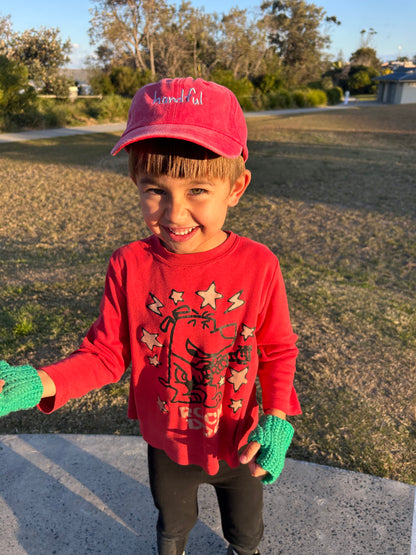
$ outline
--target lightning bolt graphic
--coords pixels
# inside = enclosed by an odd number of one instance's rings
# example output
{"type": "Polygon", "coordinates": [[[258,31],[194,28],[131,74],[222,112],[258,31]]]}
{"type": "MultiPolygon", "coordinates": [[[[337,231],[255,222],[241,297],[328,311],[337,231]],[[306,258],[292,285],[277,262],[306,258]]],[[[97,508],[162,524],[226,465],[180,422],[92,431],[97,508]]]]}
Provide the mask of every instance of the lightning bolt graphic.
{"type": "Polygon", "coordinates": [[[147,305],[147,306],[150,310],[156,314],[162,316],[162,314],[159,309],[165,306],[152,294],[150,294],[154,302],[150,304],[147,305]]]}
{"type": "Polygon", "coordinates": [[[237,293],[228,299],[228,302],[232,305],[226,310],[226,314],[227,313],[240,307],[245,304],[245,300],[240,299],[240,295],[241,295],[243,291],[242,290],[237,293]]]}

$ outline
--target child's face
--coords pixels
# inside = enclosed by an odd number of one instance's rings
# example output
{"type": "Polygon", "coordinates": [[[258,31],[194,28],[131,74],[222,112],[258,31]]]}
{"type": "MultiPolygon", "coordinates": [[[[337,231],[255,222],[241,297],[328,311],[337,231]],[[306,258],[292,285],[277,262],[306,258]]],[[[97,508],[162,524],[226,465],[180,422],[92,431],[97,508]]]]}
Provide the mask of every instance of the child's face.
{"type": "Polygon", "coordinates": [[[167,176],[155,177],[151,175],[140,175],[137,180],[137,186],[139,191],[143,216],[150,231],[160,238],[166,248],[171,251],[178,254],[188,254],[207,251],[220,245],[226,238],[226,234],[222,229],[226,216],[228,208],[236,205],[250,182],[250,172],[246,169],[231,188],[229,181],[218,178],[175,178],[167,176]]]}

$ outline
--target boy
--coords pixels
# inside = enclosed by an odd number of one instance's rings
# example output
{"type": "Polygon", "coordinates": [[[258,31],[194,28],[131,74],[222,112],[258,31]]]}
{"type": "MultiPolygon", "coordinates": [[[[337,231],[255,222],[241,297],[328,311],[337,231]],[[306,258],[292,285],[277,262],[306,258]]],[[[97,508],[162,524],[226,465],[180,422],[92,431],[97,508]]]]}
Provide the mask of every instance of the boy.
{"type": "Polygon", "coordinates": [[[297,350],[288,312],[286,296],[278,261],[266,247],[222,229],[228,208],[236,206],[250,182],[250,172],[244,167],[248,156],[247,131],[242,110],[232,92],[214,83],[188,78],[159,81],[138,90],[130,108],[126,130],[112,151],[113,156],[123,148],[128,151],[130,174],[138,189],[142,214],[152,236],[118,249],[110,259],[99,316],[78,350],[62,361],[37,370],[27,366],[13,368],[4,362],[0,363],[0,414],[37,405],[47,414],[69,401],[105,384],[118,381],[131,362],[132,368],[128,416],[139,421],[142,434],[149,446],[149,470],[152,495],[159,514],[156,528],[159,555],[181,555],[197,518],[197,485],[210,482],[216,488],[224,535],[229,543],[228,554],[254,555],[263,534],[261,481],[269,484],[279,476],[294,431],[285,415],[301,413],[293,382],[297,350]],[[255,382],[258,375],[262,388],[264,414],[259,421],[255,382]]]}

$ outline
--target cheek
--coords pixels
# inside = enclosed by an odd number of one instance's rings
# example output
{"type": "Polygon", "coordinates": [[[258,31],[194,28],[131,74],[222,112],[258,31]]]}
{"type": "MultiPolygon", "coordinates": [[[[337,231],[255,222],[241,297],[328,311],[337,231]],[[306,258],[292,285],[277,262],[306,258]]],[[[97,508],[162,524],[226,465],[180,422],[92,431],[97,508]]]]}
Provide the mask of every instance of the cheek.
{"type": "Polygon", "coordinates": [[[141,199],[140,206],[143,216],[146,219],[144,220],[156,218],[160,210],[160,205],[158,202],[147,199],[141,199]]]}

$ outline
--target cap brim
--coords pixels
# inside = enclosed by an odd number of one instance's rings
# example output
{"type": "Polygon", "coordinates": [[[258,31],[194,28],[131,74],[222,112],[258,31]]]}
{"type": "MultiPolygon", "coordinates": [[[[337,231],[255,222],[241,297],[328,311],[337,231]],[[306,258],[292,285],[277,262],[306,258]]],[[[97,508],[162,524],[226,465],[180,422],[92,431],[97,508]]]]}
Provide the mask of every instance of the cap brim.
{"type": "Polygon", "coordinates": [[[154,125],[142,127],[124,133],[114,147],[111,152],[113,156],[132,143],[147,139],[158,138],[166,138],[177,139],[191,142],[199,145],[221,156],[228,158],[237,158],[242,155],[245,161],[248,157],[248,152],[246,148],[241,149],[241,144],[229,137],[213,130],[189,125],[183,125],[166,124],[162,125],[154,125]]]}

